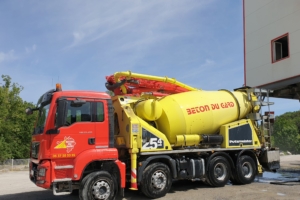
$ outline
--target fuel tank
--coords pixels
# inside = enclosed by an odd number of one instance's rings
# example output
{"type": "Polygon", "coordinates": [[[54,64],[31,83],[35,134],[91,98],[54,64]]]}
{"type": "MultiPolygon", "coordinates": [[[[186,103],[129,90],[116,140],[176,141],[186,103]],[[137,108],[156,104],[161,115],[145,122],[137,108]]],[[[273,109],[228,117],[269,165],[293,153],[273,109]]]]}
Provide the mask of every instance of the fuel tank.
{"type": "Polygon", "coordinates": [[[165,134],[171,144],[176,144],[179,137],[199,137],[203,134],[208,135],[218,133],[220,126],[243,118],[253,109],[250,101],[248,101],[246,93],[239,91],[232,92],[227,90],[213,91],[206,91],[200,90],[198,91],[192,91],[169,95],[157,100],[146,100],[136,107],[136,114],[147,121],[154,121],[158,130],[165,134]]]}

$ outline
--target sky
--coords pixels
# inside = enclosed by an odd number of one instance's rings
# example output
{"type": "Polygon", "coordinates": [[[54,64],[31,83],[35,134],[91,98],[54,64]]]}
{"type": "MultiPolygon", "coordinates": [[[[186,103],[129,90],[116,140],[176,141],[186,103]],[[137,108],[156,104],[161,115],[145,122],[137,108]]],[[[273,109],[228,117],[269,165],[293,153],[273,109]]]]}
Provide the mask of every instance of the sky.
{"type": "MultiPolygon", "coordinates": [[[[19,1],[1,0],[0,5],[0,75],[10,75],[12,81],[24,87],[20,95],[24,101],[36,103],[39,97],[45,92],[55,87],[55,83],[61,83],[63,90],[85,90],[106,91],[105,85],[105,77],[119,71],[127,71],[158,76],[167,76],[194,87],[206,90],[233,89],[243,86],[244,80],[243,25],[243,15],[242,0],[155,0],[149,1],[135,0],[111,1],[91,0],[87,1],[69,0],[59,0],[43,1],[35,0],[19,1]]],[[[276,103],[270,108],[278,115],[288,112],[299,110],[299,102],[295,100],[270,99],[276,103]]]]}

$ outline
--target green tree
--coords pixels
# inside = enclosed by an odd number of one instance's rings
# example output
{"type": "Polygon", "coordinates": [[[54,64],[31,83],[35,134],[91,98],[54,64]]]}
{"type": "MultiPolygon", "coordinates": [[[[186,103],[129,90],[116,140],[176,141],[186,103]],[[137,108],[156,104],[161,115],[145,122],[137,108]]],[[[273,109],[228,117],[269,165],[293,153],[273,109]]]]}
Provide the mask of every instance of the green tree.
{"type": "Polygon", "coordinates": [[[7,143],[6,143],[3,135],[0,135],[0,162],[8,158],[11,158],[12,156],[12,154],[8,151],[9,147],[7,143]]]}
{"type": "Polygon", "coordinates": [[[293,153],[300,153],[300,112],[298,111],[296,112],[289,112],[277,117],[276,116],[274,127],[274,132],[273,134],[275,146],[278,146],[281,150],[286,151],[290,151],[293,153]]]}
{"type": "Polygon", "coordinates": [[[35,119],[35,115],[27,116],[25,113],[25,109],[28,107],[34,107],[34,104],[21,100],[20,93],[23,89],[23,87],[17,84],[11,82],[11,78],[7,75],[2,75],[3,82],[0,87],[0,161],[5,159],[12,158],[28,158],[29,156],[32,128],[35,119]]]}

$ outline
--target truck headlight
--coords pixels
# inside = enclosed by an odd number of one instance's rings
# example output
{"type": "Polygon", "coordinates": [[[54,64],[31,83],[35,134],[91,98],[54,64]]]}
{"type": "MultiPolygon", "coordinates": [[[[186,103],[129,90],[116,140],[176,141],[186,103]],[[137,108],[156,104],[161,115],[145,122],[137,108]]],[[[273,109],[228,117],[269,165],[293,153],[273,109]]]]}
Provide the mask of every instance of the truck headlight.
{"type": "Polygon", "coordinates": [[[46,168],[40,168],[38,172],[38,176],[40,177],[44,177],[46,174],[46,168]]]}

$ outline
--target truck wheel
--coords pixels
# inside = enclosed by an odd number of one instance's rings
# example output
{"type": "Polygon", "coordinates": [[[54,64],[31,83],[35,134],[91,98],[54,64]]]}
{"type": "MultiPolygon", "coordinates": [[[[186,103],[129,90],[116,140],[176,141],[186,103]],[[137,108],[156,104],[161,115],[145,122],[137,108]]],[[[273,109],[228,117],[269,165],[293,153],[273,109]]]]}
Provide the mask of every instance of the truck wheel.
{"type": "Polygon", "coordinates": [[[244,155],[239,158],[237,162],[236,169],[235,182],[239,184],[248,184],[252,182],[255,178],[256,174],[256,165],[252,158],[250,156],[244,155]]]}
{"type": "Polygon", "coordinates": [[[229,181],[231,169],[230,170],[230,166],[228,162],[224,157],[220,156],[216,156],[211,160],[210,161],[208,165],[208,170],[207,174],[208,182],[211,186],[218,187],[223,187],[229,181]]]}
{"type": "Polygon", "coordinates": [[[204,184],[206,184],[208,186],[212,186],[207,177],[204,182],[204,184]]]}
{"type": "Polygon", "coordinates": [[[79,196],[80,200],[96,200],[94,199],[103,200],[110,200],[114,198],[116,194],[115,192],[115,188],[117,187],[113,178],[108,172],[104,171],[97,171],[99,172],[94,172],[88,175],[82,180],[79,191],[79,196]]]}
{"type": "Polygon", "coordinates": [[[170,170],[168,166],[162,163],[155,163],[151,164],[147,167],[146,168],[143,173],[143,177],[141,187],[141,189],[144,194],[145,195],[150,198],[157,198],[165,196],[168,191],[170,190],[172,183],[171,175],[170,170]]]}

